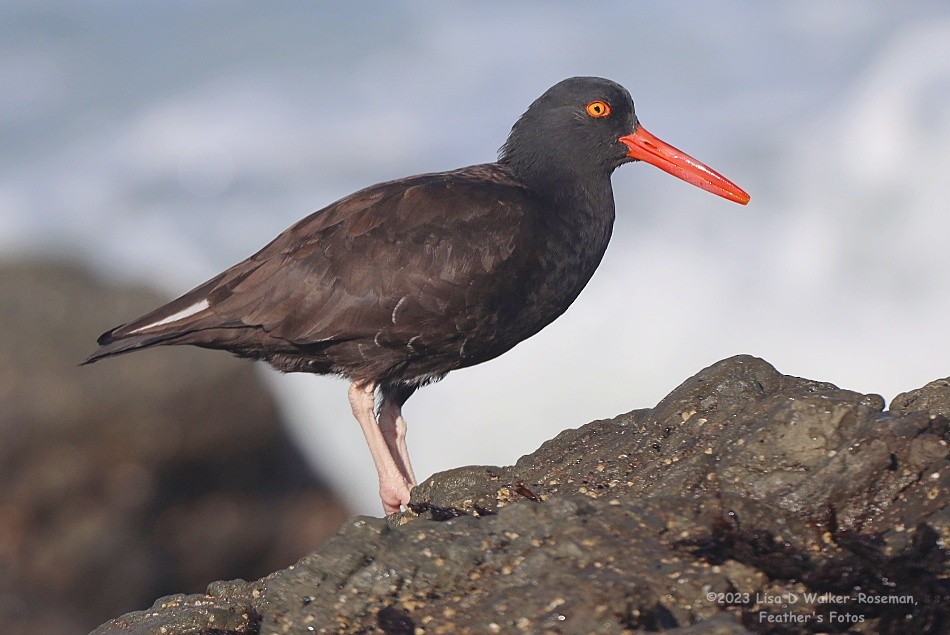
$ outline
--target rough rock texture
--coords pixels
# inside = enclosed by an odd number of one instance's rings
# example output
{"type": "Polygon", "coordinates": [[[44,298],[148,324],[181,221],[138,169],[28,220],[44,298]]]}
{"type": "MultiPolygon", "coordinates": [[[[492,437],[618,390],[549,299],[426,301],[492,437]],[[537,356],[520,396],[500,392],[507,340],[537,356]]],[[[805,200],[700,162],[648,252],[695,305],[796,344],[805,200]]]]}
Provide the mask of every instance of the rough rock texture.
{"type": "Polygon", "coordinates": [[[896,398],[889,412],[880,396],[855,393],[825,383],[784,376],[759,358],[740,356],[721,361],[686,381],[656,406],[564,432],[512,467],[471,466],[435,475],[413,491],[412,511],[385,519],[358,517],[346,522],[339,533],[294,566],[252,583],[238,581],[211,584],[206,595],[164,597],[147,611],[126,615],[100,627],[96,635],[163,633],[622,633],[665,630],[682,633],[808,632],[947,633],[950,592],[946,543],[950,530],[947,502],[950,381],[943,379],[896,398]]]}
{"type": "Polygon", "coordinates": [[[250,365],[225,355],[185,349],[145,352],[80,368],[76,365],[94,348],[95,336],[118,321],[157,305],[161,300],[143,290],[109,288],[67,265],[48,263],[0,264],[0,577],[0,633],[57,635],[84,634],[110,616],[149,604],[157,596],[177,590],[199,591],[215,578],[240,576],[255,577],[291,563],[335,531],[347,515],[335,498],[313,479],[285,436],[273,400],[250,365]]]}

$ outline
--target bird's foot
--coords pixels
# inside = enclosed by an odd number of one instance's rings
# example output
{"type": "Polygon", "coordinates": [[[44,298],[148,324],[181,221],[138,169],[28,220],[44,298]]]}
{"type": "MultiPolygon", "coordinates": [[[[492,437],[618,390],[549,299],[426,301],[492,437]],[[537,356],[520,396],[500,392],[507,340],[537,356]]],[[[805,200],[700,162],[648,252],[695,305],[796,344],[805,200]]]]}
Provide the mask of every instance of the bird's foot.
{"type": "Polygon", "coordinates": [[[403,506],[408,507],[412,485],[408,482],[402,479],[391,479],[387,481],[381,481],[379,491],[384,510],[386,515],[400,512],[403,506]]]}

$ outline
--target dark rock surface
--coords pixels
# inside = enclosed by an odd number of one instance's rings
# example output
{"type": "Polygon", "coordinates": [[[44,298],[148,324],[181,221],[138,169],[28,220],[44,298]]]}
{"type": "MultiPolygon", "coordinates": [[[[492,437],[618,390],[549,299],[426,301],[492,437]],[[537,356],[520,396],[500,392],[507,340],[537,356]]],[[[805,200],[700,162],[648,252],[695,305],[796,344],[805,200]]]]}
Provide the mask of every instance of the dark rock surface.
{"type": "Polygon", "coordinates": [[[346,522],[340,532],[294,566],[254,582],[214,583],[205,595],[164,597],[148,611],[130,614],[101,626],[96,635],[164,633],[623,633],[664,630],[682,633],[793,633],[800,632],[941,633],[950,628],[950,586],[946,542],[950,529],[947,501],[950,380],[940,380],[896,398],[888,412],[881,396],[860,394],[825,383],[784,376],[759,358],[740,356],[721,361],[686,381],[656,406],[564,432],[511,467],[472,466],[435,475],[413,491],[413,511],[384,519],[358,517],[346,522]]]}
{"type": "Polygon", "coordinates": [[[338,501],[312,477],[284,434],[273,399],[250,364],[224,355],[184,349],[141,353],[81,368],[76,365],[94,348],[94,337],[126,316],[137,315],[161,301],[143,290],[110,288],[68,265],[52,263],[0,264],[0,482],[0,633],[59,635],[84,634],[110,616],[147,605],[157,596],[176,591],[200,591],[213,579],[238,576],[256,577],[291,563],[335,531],[347,515],[338,501]]]}

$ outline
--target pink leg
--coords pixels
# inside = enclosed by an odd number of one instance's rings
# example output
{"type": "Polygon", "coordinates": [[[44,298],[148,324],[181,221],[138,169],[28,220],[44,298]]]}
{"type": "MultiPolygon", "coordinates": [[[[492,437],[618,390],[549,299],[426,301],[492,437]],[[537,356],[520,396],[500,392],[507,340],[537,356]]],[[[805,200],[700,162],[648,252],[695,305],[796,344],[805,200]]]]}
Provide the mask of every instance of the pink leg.
{"type": "Polygon", "coordinates": [[[409,481],[412,486],[416,486],[416,479],[411,464],[406,439],[407,425],[401,413],[401,407],[395,403],[389,402],[384,398],[379,411],[379,425],[390,452],[399,468],[402,475],[409,481]]]}
{"type": "Polygon", "coordinates": [[[378,472],[380,496],[386,513],[390,514],[400,511],[401,505],[407,505],[410,499],[410,490],[414,483],[411,477],[404,476],[377,421],[375,413],[375,383],[371,382],[362,383],[352,382],[348,394],[353,413],[360,425],[365,437],[378,472]]]}

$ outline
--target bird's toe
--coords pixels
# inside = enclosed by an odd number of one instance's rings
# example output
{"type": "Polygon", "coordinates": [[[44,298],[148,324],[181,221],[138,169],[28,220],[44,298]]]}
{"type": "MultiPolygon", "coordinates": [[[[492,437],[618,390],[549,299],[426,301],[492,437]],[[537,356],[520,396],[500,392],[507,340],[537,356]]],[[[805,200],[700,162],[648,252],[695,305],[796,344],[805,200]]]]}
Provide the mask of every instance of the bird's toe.
{"type": "Polygon", "coordinates": [[[401,480],[397,482],[380,482],[380,496],[384,510],[387,515],[399,512],[403,506],[408,506],[410,499],[410,493],[412,485],[405,481],[401,480]]]}

